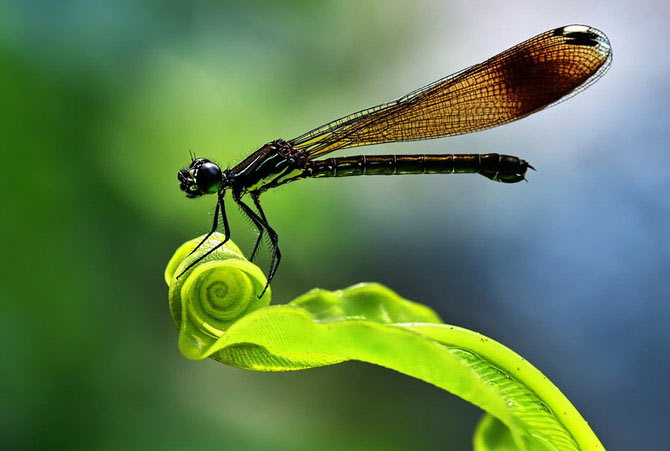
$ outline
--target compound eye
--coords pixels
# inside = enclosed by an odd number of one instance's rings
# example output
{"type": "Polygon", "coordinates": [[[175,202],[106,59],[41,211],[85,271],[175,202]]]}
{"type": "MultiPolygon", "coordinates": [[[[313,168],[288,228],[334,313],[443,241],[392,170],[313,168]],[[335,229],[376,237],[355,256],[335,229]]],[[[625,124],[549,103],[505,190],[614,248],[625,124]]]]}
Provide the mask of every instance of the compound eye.
{"type": "Polygon", "coordinates": [[[220,168],[215,164],[207,161],[198,168],[195,176],[196,184],[199,190],[203,193],[211,194],[216,192],[221,188],[222,180],[222,174],[220,168]]]}

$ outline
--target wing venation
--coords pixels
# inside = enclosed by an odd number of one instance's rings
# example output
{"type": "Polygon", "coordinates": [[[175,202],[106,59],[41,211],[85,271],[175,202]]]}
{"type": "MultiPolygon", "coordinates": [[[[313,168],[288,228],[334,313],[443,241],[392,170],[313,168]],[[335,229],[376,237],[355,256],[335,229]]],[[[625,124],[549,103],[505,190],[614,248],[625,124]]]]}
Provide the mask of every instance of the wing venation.
{"type": "Polygon", "coordinates": [[[396,100],[366,109],[325,124],[290,141],[295,149],[307,151],[311,159],[339,149],[382,143],[428,139],[474,132],[504,124],[521,118],[562,101],[583,90],[602,76],[610,65],[612,56],[608,38],[597,29],[582,25],[570,25],[545,32],[511,48],[485,61],[416,90],[396,100]]]}

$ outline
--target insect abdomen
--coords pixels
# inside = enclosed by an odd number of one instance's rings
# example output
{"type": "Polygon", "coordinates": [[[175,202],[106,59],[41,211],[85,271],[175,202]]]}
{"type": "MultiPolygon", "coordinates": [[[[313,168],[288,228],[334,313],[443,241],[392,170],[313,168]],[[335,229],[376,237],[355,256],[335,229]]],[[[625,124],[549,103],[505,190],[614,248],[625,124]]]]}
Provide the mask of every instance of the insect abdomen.
{"type": "Polygon", "coordinates": [[[465,173],[478,173],[492,180],[509,183],[513,183],[523,180],[529,164],[525,161],[513,156],[492,153],[480,155],[455,154],[449,155],[408,155],[358,156],[335,158],[308,162],[303,177],[340,177],[364,175],[438,174],[465,173]]]}

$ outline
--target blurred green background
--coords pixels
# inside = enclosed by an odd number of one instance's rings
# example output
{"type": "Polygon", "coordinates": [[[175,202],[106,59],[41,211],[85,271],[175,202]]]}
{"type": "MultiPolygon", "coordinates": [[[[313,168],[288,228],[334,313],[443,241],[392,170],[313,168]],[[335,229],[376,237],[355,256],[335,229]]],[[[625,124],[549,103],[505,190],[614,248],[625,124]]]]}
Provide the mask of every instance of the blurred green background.
{"type": "MultiPolygon", "coordinates": [[[[11,1],[0,3],[0,148],[2,152],[2,308],[0,334],[2,389],[0,437],[4,449],[308,449],[341,450],[468,449],[480,410],[435,388],[381,368],[354,363],[296,373],[268,374],[233,369],[211,361],[191,362],[179,355],[161,273],[177,245],[209,229],[213,199],[186,200],[179,190],[175,172],[189,163],[188,150],[229,166],[271,139],[292,137],[339,116],[394,98],[484,59],[545,30],[572,23],[588,23],[609,35],[615,53],[612,69],[600,82],[570,101],[519,122],[471,136],[359,149],[355,153],[510,153],[530,161],[540,171],[529,175],[530,184],[502,185],[474,176],[389,177],[302,181],[265,195],[265,209],[280,237],[284,260],[273,285],[274,303],[283,303],[314,287],[334,289],[367,280],[385,283],[407,298],[433,306],[446,321],[487,334],[528,358],[565,392],[609,449],[661,449],[669,417],[662,398],[670,355],[667,336],[670,209],[668,3],[659,1],[545,2],[541,4],[422,0],[414,2],[306,1],[11,1]]],[[[232,207],[229,212],[234,240],[249,253],[255,233],[232,207]]]]}

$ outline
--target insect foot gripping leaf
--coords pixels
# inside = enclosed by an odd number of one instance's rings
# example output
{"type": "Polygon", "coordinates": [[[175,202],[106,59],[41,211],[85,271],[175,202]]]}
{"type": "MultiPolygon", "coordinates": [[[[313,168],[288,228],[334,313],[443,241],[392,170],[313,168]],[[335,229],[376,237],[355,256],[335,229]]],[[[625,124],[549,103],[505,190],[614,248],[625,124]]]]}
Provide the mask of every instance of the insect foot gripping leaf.
{"type": "Polygon", "coordinates": [[[192,240],[181,246],[170,261],[165,272],[172,317],[179,330],[179,348],[186,357],[194,359],[210,358],[229,365],[257,371],[287,371],[311,368],[352,360],[358,360],[390,368],[442,388],[478,406],[487,412],[477,428],[473,442],[475,450],[603,450],[602,445],[579,413],[558,389],[538,370],[520,356],[502,345],[478,333],[446,324],[428,307],[404,299],[389,289],[378,284],[361,284],[337,291],[315,289],[284,305],[269,306],[270,289],[259,299],[266,280],[260,269],[245,259],[238,248],[230,241],[205,258],[179,278],[174,277],[193,261],[223,240],[223,234],[211,236],[207,245],[190,255],[200,239],[192,240]]]}

